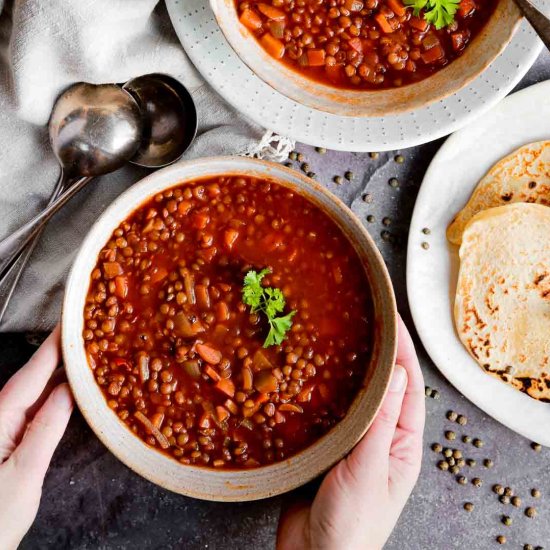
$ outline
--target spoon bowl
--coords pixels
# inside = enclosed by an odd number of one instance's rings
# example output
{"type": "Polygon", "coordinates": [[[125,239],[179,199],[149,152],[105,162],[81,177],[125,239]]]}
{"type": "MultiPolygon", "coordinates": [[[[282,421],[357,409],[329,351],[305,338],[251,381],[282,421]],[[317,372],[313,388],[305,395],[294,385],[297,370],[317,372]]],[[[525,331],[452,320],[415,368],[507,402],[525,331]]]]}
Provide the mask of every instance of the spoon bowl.
{"type": "Polygon", "coordinates": [[[196,107],[189,91],[177,80],[169,76],[161,74],[150,74],[135,78],[124,84],[123,89],[130,93],[140,106],[143,120],[143,131],[140,145],[136,154],[130,162],[137,165],[150,168],[158,168],[166,166],[178,160],[188,148],[196,136],[198,120],[196,107]]]}

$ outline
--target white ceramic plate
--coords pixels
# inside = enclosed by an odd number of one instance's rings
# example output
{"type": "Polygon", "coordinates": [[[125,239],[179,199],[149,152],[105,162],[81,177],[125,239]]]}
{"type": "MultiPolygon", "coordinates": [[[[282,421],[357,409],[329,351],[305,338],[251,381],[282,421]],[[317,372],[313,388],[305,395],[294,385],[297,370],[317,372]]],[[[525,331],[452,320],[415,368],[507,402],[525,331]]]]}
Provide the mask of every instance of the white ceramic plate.
{"type": "Polygon", "coordinates": [[[363,152],[391,150],[414,146],[447,135],[468,123],[502,99],[521,79],[541,51],[542,44],[526,22],[522,21],[510,44],[488,69],[458,93],[417,111],[384,117],[358,118],[339,116],[305,107],[280,94],[253,73],[231,48],[218,26],[207,0],[166,0],[169,13],[176,32],[188,55],[210,85],[232,105],[261,126],[308,144],[336,150],[363,152]]]}
{"type": "Polygon", "coordinates": [[[435,156],[426,174],[415,206],[409,234],[407,263],[407,285],[409,301],[415,325],[422,341],[431,358],[448,380],[465,396],[486,412],[508,427],[534,441],[550,446],[550,405],[537,401],[484,373],[462,345],[455,330],[452,313],[459,262],[457,248],[448,244],[445,233],[448,224],[465,203],[480,179],[494,163],[523,144],[550,138],[550,80],[533,86],[510,96],[471,125],[450,137],[435,156]],[[421,230],[427,226],[432,232],[426,236],[421,230]],[[430,246],[427,251],[421,245],[425,240],[430,246]]]}

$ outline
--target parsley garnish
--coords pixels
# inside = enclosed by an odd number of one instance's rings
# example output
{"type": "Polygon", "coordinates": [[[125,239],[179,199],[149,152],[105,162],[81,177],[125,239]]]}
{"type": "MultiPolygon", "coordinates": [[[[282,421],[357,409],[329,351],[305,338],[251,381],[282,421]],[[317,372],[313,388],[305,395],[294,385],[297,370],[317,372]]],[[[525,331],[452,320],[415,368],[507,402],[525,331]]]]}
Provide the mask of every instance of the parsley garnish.
{"type": "Polygon", "coordinates": [[[272,272],[268,269],[264,269],[258,273],[255,271],[250,271],[245,275],[242,294],[244,304],[250,306],[252,313],[262,312],[266,315],[270,329],[263,346],[264,348],[274,345],[279,345],[284,339],[286,334],[292,325],[292,318],[297,311],[291,311],[288,315],[276,317],[278,314],[283,312],[285,305],[285,299],[283,294],[279,288],[263,287],[261,283],[264,276],[272,272]]]}
{"type": "Polygon", "coordinates": [[[454,21],[455,14],[459,7],[460,0],[404,0],[405,5],[413,8],[413,12],[415,16],[419,15],[421,10],[424,10],[424,19],[435,26],[437,30],[449,25],[454,21]]]}

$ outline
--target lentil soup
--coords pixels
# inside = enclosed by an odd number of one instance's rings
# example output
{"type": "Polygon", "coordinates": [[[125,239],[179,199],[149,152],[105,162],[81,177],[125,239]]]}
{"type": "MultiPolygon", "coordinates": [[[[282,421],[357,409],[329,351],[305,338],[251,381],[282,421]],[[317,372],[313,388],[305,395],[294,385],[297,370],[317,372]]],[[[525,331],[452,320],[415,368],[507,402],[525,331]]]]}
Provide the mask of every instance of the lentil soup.
{"type": "Polygon", "coordinates": [[[356,90],[371,90],[400,87],[423,80],[446,66],[461,55],[474,38],[479,34],[496,8],[499,0],[461,0],[453,21],[446,27],[437,29],[423,17],[423,12],[413,16],[413,10],[398,0],[234,0],[240,22],[254,34],[260,45],[266,52],[303,76],[332,87],[356,90]]]}
{"type": "Polygon", "coordinates": [[[92,274],[84,312],[84,339],[88,363],[110,409],[147,444],[183,463],[229,469],[258,467],[288,458],[315,442],[343,418],[364,381],[371,350],[374,327],[369,286],[359,256],[331,218],[306,199],[282,185],[265,179],[227,176],[194,181],[166,190],[141,206],[118,227],[101,251],[92,274]],[[243,280],[249,271],[269,268],[261,284],[280,289],[286,301],[285,314],[294,311],[292,325],[281,344],[264,347],[268,328],[266,319],[243,303],[243,280]]]}

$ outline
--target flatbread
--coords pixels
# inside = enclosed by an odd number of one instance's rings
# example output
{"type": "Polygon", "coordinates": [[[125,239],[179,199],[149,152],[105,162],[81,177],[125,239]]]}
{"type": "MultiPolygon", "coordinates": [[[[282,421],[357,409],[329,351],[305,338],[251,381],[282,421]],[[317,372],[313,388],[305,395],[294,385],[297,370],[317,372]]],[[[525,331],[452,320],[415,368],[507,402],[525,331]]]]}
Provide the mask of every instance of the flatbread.
{"type": "Polygon", "coordinates": [[[465,226],[475,214],[486,209],[512,203],[520,202],[537,203],[550,206],[550,141],[541,141],[525,145],[501,160],[491,168],[487,174],[481,179],[465,207],[457,214],[447,230],[447,238],[451,243],[460,245],[465,226]]]}
{"type": "Polygon", "coordinates": [[[486,372],[501,379],[538,400],[550,402],[550,208],[538,204],[517,203],[486,210],[474,216],[466,226],[459,254],[461,260],[454,311],[456,327],[461,340],[469,352],[486,372]]]}

